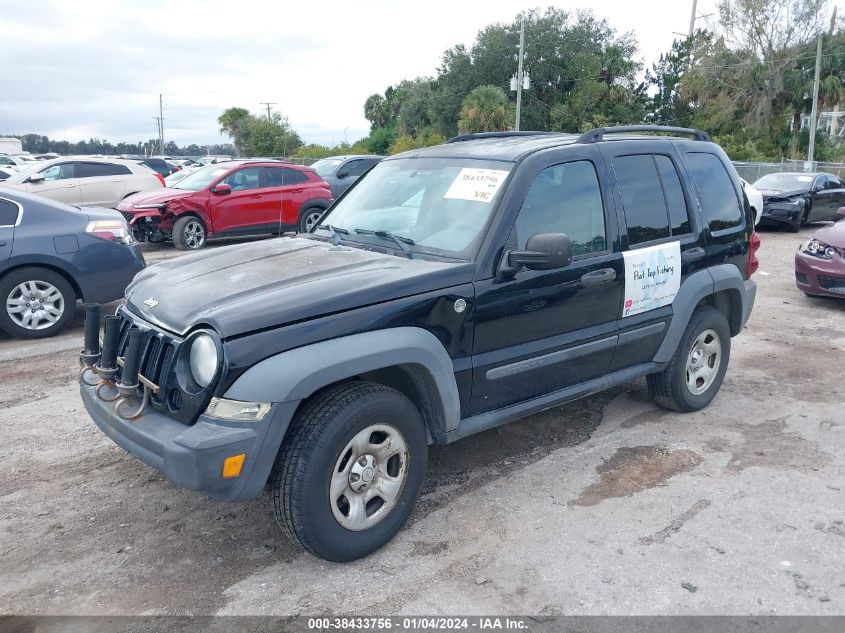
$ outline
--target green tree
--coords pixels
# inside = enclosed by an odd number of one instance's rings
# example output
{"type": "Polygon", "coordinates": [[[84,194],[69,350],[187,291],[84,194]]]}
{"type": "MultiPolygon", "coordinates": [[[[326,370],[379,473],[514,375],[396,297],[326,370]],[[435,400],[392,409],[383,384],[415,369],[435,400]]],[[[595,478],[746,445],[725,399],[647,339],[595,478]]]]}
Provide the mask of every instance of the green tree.
{"type": "Polygon", "coordinates": [[[508,99],[504,91],[496,86],[488,85],[474,88],[463,102],[458,122],[458,128],[461,133],[467,133],[511,130],[514,123],[515,107],[508,99]]]}

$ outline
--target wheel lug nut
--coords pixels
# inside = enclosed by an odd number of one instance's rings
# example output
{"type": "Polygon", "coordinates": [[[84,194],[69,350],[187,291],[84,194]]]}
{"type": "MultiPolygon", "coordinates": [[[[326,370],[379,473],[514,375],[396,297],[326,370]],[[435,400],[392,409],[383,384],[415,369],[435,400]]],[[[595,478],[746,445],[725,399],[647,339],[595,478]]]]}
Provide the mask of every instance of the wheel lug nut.
{"type": "Polygon", "coordinates": [[[361,477],[357,474],[359,473],[351,473],[350,478],[351,481],[353,482],[357,482],[360,478],[361,477]]]}
{"type": "Polygon", "coordinates": [[[367,462],[366,457],[362,456],[358,459],[358,464],[362,466],[366,466],[367,462]]]}

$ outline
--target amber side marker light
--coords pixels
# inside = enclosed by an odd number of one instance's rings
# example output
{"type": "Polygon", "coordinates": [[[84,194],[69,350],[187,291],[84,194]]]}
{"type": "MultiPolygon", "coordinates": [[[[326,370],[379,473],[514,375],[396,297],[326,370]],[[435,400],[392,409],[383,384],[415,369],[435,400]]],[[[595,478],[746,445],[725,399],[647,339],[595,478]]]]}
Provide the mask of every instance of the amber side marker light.
{"type": "Polygon", "coordinates": [[[224,462],[222,474],[223,478],[234,478],[240,475],[245,458],[245,454],[241,453],[227,458],[224,462]]]}

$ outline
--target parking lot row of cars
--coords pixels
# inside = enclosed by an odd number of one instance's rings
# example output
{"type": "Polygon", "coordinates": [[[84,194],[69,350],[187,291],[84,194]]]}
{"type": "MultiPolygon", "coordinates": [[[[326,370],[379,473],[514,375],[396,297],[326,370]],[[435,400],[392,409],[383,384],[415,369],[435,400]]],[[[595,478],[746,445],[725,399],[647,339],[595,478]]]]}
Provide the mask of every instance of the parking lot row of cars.
{"type": "MultiPolygon", "coordinates": [[[[325,158],[308,167],[270,159],[233,160],[225,156],[204,157],[199,161],[161,157],[79,157],[31,158],[0,185],[0,203],[5,204],[0,229],[0,302],[5,302],[0,328],[19,336],[49,336],[63,329],[68,309],[79,299],[89,300],[93,295],[85,290],[88,278],[97,279],[102,288],[114,288],[112,299],[118,299],[142,257],[135,242],[172,242],[178,250],[196,250],[205,246],[209,238],[310,231],[334,201],[383,157],[377,156],[342,156],[325,158]],[[107,259],[87,257],[84,245],[104,246],[91,238],[110,241],[118,245],[107,259]],[[156,170],[158,160],[171,172],[166,175],[156,170]],[[106,266],[92,266],[94,262],[108,261],[106,266]],[[53,272],[37,275],[39,268],[53,272]]],[[[839,219],[838,210],[845,206],[845,186],[839,178],[825,173],[783,173],[767,175],[752,185],[742,181],[756,224],[782,226],[794,231],[805,223],[839,219]]],[[[796,283],[801,290],[810,295],[845,296],[845,222],[821,229],[796,255],[796,283]]],[[[401,209],[420,207],[410,188],[401,209]]],[[[98,293],[96,301],[108,300],[98,293]]]]}

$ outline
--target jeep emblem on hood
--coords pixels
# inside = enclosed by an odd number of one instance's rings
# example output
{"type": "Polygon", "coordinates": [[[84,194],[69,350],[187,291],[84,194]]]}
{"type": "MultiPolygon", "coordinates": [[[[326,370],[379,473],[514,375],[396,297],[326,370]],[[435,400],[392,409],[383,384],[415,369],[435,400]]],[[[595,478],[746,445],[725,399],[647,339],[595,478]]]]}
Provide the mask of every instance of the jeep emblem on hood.
{"type": "Polygon", "coordinates": [[[155,298],[150,297],[143,302],[145,306],[146,306],[151,309],[156,307],[159,303],[155,298]]]}

